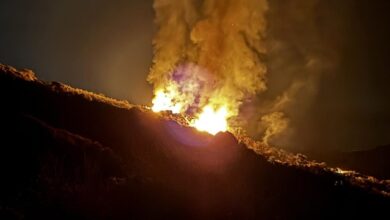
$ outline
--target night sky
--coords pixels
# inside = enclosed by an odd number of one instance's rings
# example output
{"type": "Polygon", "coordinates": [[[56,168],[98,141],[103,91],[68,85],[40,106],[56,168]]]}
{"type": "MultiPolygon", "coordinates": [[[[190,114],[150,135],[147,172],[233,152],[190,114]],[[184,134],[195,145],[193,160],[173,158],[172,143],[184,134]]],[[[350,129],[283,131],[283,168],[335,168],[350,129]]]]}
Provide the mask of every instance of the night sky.
{"type": "MultiPolygon", "coordinates": [[[[295,108],[288,111],[294,126],[294,135],[277,143],[287,148],[327,149],[347,150],[376,146],[390,143],[390,77],[389,73],[390,57],[390,2],[383,0],[370,1],[364,0],[327,1],[313,0],[310,10],[306,10],[308,0],[291,1],[269,0],[270,12],[268,20],[269,28],[268,38],[284,42],[283,54],[272,54],[272,49],[267,59],[269,70],[269,83],[275,86],[262,96],[274,96],[283,84],[311,74],[299,71],[305,60],[313,54],[319,59],[319,75],[310,98],[305,94],[297,95],[295,108]]],[[[52,1],[48,0],[1,0],[0,5],[0,63],[12,65],[18,68],[32,69],[41,79],[57,81],[139,104],[149,104],[152,96],[152,87],[145,82],[152,60],[152,39],[156,28],[153,24],[152,0],[83,0],[52,1]]],[[[267,98],[260,96],[257,102],[267,98]]]]}
{"type": "Polygon", "coordinates": [[[145,104],[150,101],[152,94],[151,88],[147,83],[145,79],[150,67],[152,58],[152,39],[154,30],[152,0],[117,0],[113,1],[97,0],[71,0],[61,1],[39,0],[35,1],[21,0],[1,0],[0,5],[0,62],[15,66],[19,68],[28,68],[34,70],[41,79],[57,81],[122,99],[127,99],[132,102],[145,104]]]}

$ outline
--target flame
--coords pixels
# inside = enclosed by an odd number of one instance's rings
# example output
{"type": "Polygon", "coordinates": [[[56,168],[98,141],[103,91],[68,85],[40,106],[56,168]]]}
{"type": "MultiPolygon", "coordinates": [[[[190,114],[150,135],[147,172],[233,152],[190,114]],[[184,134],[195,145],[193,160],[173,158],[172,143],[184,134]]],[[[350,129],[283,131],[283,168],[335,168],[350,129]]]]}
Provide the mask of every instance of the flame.
{"type": "Polygon", "coordinates": [[[182,106],[180,103],[174,103],[173,100],[173,95],[169,93],[165,93],[164,91],[160,90],[158,92],[157,90],[155,97],[152,102],[153,103],[152,110],[155,112],[166,111],[170,111],[175,114],[177,114],[181,112],[182,106]]]}
{"type": "Polygon", "coordinates": [[[228,112],[225,106],[224,106],[220,108],[216,111],[212,107],[208,105],[208,106],[204,107],[202,112],[197,119],[194,120],[191,124],[192,126],[201,131],[205,131],[209,133],[214,135],[220,132],[225,132],[228,128],[228,124],[227,120],[228,112]]]}
{"type": "MultiPolygon", "coordinates": [[[[220,132],[224,132],[228,130],[228,120],[229,112],[225,105],[217,109],[212,107],[211,105],[207,105],[203,107],[201,113],[196,116],[189,124],[190,126],[194,127],[198,130],[207,132],[214,135],[220,132]]],[[[170,111],[174,114],[185,113],[185,103],[180,103],[180,95],[182,95],[170,86],[166,91],[162,90],[157,90],[154,98],[152,102],[153,103],[152,110],[155,112],[170,111]]]]}

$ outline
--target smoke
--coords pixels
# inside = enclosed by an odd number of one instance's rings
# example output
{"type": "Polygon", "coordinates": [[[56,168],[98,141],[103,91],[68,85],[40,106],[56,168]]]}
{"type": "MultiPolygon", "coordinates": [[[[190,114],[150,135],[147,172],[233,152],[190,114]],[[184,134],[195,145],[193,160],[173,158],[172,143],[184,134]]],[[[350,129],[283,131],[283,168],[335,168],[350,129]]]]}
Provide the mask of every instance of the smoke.
{"type": "Polygon", "coordinates": [[[287,128],[288,124],[288,120],[285,116],[283,112],[272,112],[261,117],[261,125],[265,128],[264,135],[262,141],[264,144],[268,145],[269,143],[270,138],[281,133],[287,128]]]}
{"type": "Polygon", "coordinates": [[[324,20],[325,17],[335,17],[340,16],[333,10],[318,10],[325,4],[318,0],[302,0],[291,2],[277,0],[268,2],[264,0],[155,0],[154,6],[158,31],[154,40],[154,60],[148,80],[154,86],[155,94],[165,94],[176,105],[173,109],[188,113],[195,113],[208,104],[216,108],[226,106],[229,116],[234,119],[229,122],[246,128],[251,136],[255,136],[266,144],[289,145],[296,136],[295,130],[302,125],[316,97],[323,74],[332,72],[339,59],[337,48],[341,42],[337,33],[341,31],[341,25],[329,27],[328,21],[324,20]]]}
{"type": "Polygon", "coordinates": [[[190,44],[189,39],[190,29],[197,17],[196,11],[193,0],[155,0],[153,6],[155,10],[155,22],[159,29],[153,41],[154,53],[153,66],[149,75],[148,76],[148,81],[154,85],[155,89],[164,88],[172,76],[172,71],[176,68],[178,64],[186,58],[186,52],[190,44]]]}
{"type": "Polygon", "coordinates": [[[317,98],[320,87],[324,77],[333,73],[338,64],[340,57],[340,49],[342,42],[343,23],[339,21],[347,11],[339,11],[335,10],[334,2],[324,2],[317,0],[301,0],[288,2],[281,0],[270,1],[270,9],[267,14],[267,38],[265,42],[267,50],[267,56],[266,65],[268,69],[267,78],[267,91],[258,95],[256,101],[252,102],[249,108],[247,117],[256,120],[246,120],[243,126],[248,128],[251,135],[256,136],[266,144],[270,144],[286,147],[296,147],[301,144],[306,136],[315,136],[305,126],[316,123],[311,117],[313,105],[320,102],[317,98]]]}
{"type": "Polygon", "coordinates": [[[258,92],[266,90],[266,68],[264,64],[265,47],[264,40],[266,27],[265,15],[268,8],[266,0],[205,0],[201,1],[189,0],[155,0],[154,6],[158,31],[154,40],[154,60],[148,80],[154,86],[155,94],[162,91],[172,97],[174,103],[179,103],[183,110],[188,111],[199,109],[209,104],[216,108],[224,106],[229,110],[229,117],[238,115],[240,105],[247,99],[251,98],[258,92]]]}

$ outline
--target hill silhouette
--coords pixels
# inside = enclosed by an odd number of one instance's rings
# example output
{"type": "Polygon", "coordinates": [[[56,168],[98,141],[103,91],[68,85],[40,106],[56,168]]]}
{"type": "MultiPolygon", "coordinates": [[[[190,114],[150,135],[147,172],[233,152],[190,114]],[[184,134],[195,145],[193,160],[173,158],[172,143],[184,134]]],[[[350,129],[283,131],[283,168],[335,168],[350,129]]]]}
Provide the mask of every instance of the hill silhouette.
{"type": "Polygon", "coordinates": [[[1,124],[1,160],[0,219],[143,219],[147,218],[224,219],[318,219],[389,218],[390,192],[389,181],[380,180],[354,172],[348,172],[307,160],[304,155],[294,155],[262,145],[244,136],[222,133],[213,136],[199,132],[185,125],[185,120],[168,112],[157,114],[150,111],[147,107],[132,105],[125,101],[120,101],[55,82],[41,82],[30,70],[19,70],[0,64],[1,124]]]}

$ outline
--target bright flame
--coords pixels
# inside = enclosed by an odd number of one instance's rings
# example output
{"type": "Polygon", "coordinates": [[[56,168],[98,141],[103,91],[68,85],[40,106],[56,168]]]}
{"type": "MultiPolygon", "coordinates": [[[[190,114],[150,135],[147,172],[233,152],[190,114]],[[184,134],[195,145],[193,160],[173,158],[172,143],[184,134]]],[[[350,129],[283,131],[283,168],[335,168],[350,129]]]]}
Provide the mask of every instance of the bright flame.
{"type": "Polygon", "coordinates": [[[170,93],[166,93],[160,90],[161,91],[157,91],[155,97],[152,102],[153,104],[152,109],[154,112],[167,111],[169,110],[170,111],[175,114],[177,114],[181,112],[182,106],[180,103],[175,103],[173,102],[173,98],[174,96],[170,93]]]}
{"type": "Polygon", "coordinates": [[[201,131],[205,131],[209,133],[214,135],[218,133],[219,132],[223,132],[227,130],[228,128],[227,118],[228,112],[225,106],[220,108],[216,111],[211,106],[207,106],[203,108],[203,112],[200,114],[198,118],[194,120],[191,124],[193,126],[197,129],[201,131]]]}
{"type": "Polygon", "coordinates": [[[174,75],[179,81],[170,80],[164,88],[156,89],[154,97],[152,101],[153,104],[151,109],[155,112],[170,111],[174,114],[188,114],[193,119],[188,121],[190,126],[194,127],[199,130],[207,132],[214,135],[220,132],[228,131],[228,123],[227,119],[235,115],[228,106],[232,106],[230,100],[217,96],[210,97],[206,99],[200,98],[199,94],[201,90],[204,80],[197,78],[192,78],[194,71],[200,74],[199,70],[190,65],[191,66],[186,66],[177,70],[174,75]]]}
{"type": "MultiPolygon", "coordinates": [[[[203,108],[201,113],[193,120],[190,122],[190,126],[194,127],[200,131],[204,131],[214,135],[219,132],[223,132],[228,130],[228,124],[227,120],[228,116],[228,111],[225,106],[221,107],[217,110],[210,105],[208,105],[203,108]]],[[[152,110],[155,112],[167,111],[171,111],[172,113],[177,114],[185,112],[184,103],[179,103],[175,98],[180,95],[171,89],[168,93],[161,90],[157,91],[154,98],[152,102],[153,103],[152,110]]]]}

